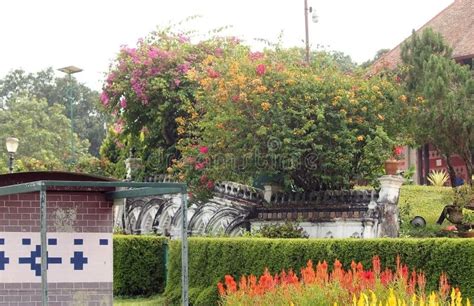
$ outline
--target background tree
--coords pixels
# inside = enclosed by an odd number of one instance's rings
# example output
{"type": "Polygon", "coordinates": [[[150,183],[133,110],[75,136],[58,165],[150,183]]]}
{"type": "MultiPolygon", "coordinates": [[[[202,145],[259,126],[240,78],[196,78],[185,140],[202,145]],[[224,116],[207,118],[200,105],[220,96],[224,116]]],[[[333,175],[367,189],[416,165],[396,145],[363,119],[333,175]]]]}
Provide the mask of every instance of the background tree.
{"type": "Polygon", "coordinates": [[[429,29],[425,29],[419,37],[414,31],[412,37],[402,45],[402,60],[404,65],[401,69],[401,73],[410,96],[407,102],[417,106],[418,111],[412,115],[412,130],[413,138],[420,144],[431,143],[446,158],[452,186],[453,187],[456,174],[450,158],[457,153],[466,164],[468,182],[472,184],[473,165],[472,156],[474,149],[474,82],[472,74],[467,66],[461,66],[451,59],[451,49],[445,43],[441,35],[429,29]]]}
{"type": "Polygon", "coordinates": [[[108,115],[101,111],[101,107],[99,101],[99,96],[97,92],[80,83],[73,77],[70,81],[66,78],[56,78],[52,67],[35,73],[27,73],[20,69],[15,70],[6,75],[0,82],[0,106],[5,109],[7,101],[13,101],[18,97],[29,97],[47,101],[48,105],[51,106],[57,103],[64,106],[63,110],[65,115],[70,118],[70,98],[72,98],[74,110],[74,132],[78,134],[80,139],[86,139],[90,142],[89,152],[95,156],[99,156],[99,149],[105,134],[104,124],[108,121],[108,115]]]}
{"type": "MultiPolygon", "coordinates": [[[[50,105],[44,100],[39,100],[32,98],[22,97],[24,98],[9,99],[6,103],[4,109],[0,110],[0,140],[12,136],[19,138],[20,142],[16,156],[16,171],[37,170],[60,170],[71,169],[67,162],[71,159],[70,138],[70,121],[64,114],[64,106],[57,104],[50,105]]],[[[74,134],[76,146],[76,158],[79,159],[87,155],[88,140],[80,140],[76,133],[74,134]]],[[[7,168],[7,154],[5,150],[1,150],[1,158],[3,161],[0,165],[0,172],[6,172],[7,168]]]]}
{"type": "Polygon", "coordinates": [[[390,49],[384,48],[379,50],[378,50],[372,59],[368,60],[364,62],[360,65],[363,68],[367,68],[369,67],[384,55],[390,51],[390,49]]]}

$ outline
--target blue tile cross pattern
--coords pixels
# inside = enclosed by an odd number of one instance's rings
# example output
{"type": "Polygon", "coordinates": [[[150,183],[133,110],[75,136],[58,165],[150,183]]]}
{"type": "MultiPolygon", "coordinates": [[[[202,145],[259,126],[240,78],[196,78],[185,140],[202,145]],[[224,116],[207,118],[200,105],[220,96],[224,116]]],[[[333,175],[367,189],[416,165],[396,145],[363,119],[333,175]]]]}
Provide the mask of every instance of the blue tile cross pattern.
{"type": "Polygon", "coordinates": [[[78,252],[74,252],[74,257],[71,257],[70,262],[70,263],[74,265],[74,270],[83,270],[84,265],[88,263],[88,258],[83,256],[83,252],[81,251],[76,251],[78,252]]]}
{"type": "MultiPolygon", "coordinates": [[[[18,257],[18,264],[26,264],[30,266],[31,271],[34,271],[35,276],[41,276],[41,265],[40,261],[41,255],[41,245],[34,244],[34,250],[30,251],[30,255],[27,257],[18,257]]],[[[88,264],[88,257],[85,256],[83,251],[74,251],[73,257],[70,257],[70,264],[74,266],[74,270],[84,270],[84,266],[88,264]]],[[[0,251],[0,271],[4,271],[7,264],[10,264],[10,258],[6,256],[6,251],[0,251]]],[[[63,262],[62,257],[49,257],[49,252],[47,252],[47,267],[48,269],[50,264],[62,264],[63,262]]],[[[28,246],[32,245],[32,238],[22,238],[20,243],[24,246],[28,246]]],[[[46,243],[51,246],[58,246],[58,238],[49,238],[46,243]]],[[[100,246],[109,246],[109,239],[99,239],[98,244],[100,246]]],[[[73,239],[73,245],[78,246],[82,246],[84,243],[84,239],[73,239]]],[[[0,245],[5,245],[5,238],[0,238],[0,245]]]]}
{"type": "MultiPolygon", "coordinates": [[[[41,276],[41,264],[37,263],[36,264],[36,259],[41,257],[41,247],[40,245],[36,245],[35,251],[31,251],[30,257],[20,257],[19,260],[19,264],[30,264],[30,269],[35,272],[35,276],[41,276]]],[[[51,264],[61,264],[62,262],[62,258],[58,257],[49,257],[48,255],[47,260],[47,267],[51,264]]]]}
{"type": "Polygon", "coordinates": [[[4,251],[0,251],[0,270],[5,270],[5,265],[9,263],[9,258],[5,256],[5,252],[4,251]]]}

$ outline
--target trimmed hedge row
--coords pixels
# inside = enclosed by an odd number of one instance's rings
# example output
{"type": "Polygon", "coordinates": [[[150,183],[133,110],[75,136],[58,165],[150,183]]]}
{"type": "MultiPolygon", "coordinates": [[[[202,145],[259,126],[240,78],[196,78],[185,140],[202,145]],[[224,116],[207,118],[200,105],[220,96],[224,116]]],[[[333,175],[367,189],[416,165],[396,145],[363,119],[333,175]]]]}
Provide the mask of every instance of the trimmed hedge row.
{"type": "Polygon", "coordinates": [[[113,248],[113,290],[115,296],[146,296],[162,292],[165,284],[165,249],[167,246],[168,239],[155,236],[136,236],[114,235],[113,248]]]}
{"type": "MultiPolygon", "coordinates": [[[[276,239],[238,238],[190,238],[189,243],[189,251],[190,301],[194,306],[203,305],[215,305],[218,298],[216,285],[227,273],[238,278],[243,274],[251,274],[260,275],[267,266],[272,273],[291,268],[298,272],[310,258],[315,262],[325,260],[331,264],[338,258],[348,269],[352,260],[361,261],[365,267],[371,267],[371,258],[376,254],[380,256],[383,266],[395,268],[395,259],[398,253],[403,261],[411,268],[416,268],[425,272],[427,276],[427,287],[431,290],[437,287],[439,276],[443,271],[447,273],[451,284],[460,287],[464,296],[474,298],[474,239],[376,239],[366,240],[344,239],[276,239]]],[[[165,294],[170,300],[175,302],[179,301],[181,294],[181,249],[179,241],[170,241],[169,270],[165,294]]]]}

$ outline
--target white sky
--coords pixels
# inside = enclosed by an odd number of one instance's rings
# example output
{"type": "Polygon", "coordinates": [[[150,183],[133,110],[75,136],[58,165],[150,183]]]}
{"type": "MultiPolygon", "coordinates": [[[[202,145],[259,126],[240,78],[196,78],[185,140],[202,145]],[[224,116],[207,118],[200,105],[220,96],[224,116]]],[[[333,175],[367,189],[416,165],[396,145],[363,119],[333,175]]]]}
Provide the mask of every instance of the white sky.
{"type": "MultiPolygon", "coordinates": [[[[180,21],[192,15],[199,15],[203,17],[178,29],[196,29],[203,33],[215,28],[228,25],[233,26],[223,34],[239,37],[258,48],[254,38],[263,38],[275,41],[283,30],[283,46],[304,46],[304,17],[303,0],[123,0],[0,0],[0,79],[11,70],[21,68],[28,72],[34,72],[51,66],[55,69],[70,65],[77,66],[85,70],[75,75],[79,81],[85,83],[92,88],[99,90],[109,65],[123,44],[133,46],[140,37],[144,37],[158,26],[163,26],[180,21]]],[[[392,48],[410,35],[412,29],[418,29],[454,0],[307,0],[319,17],[319,23],[310,23],[310,42],[314,50],[318,44],[332,50],[342,51],[358,62],[362,62],[373,57],[377,50],[384,48],[392,48]]]]}

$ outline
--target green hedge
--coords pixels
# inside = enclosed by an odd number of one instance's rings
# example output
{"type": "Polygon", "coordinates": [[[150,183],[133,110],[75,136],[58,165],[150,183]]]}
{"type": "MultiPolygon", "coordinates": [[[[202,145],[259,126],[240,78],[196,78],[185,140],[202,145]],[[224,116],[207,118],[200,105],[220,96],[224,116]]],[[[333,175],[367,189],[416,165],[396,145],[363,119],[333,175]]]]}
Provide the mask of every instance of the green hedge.
{"type": "Polygon", "coordinates": [[[114,235],[113,252],[113,277],[114,281],[113,286],[114,296],[146,296],[162,292],[165,284],[165,249],[168,239],[154,236],[130,236],[114,235]]]}
{"type": "MultiPolygon", "coordinates": [[[[274,273],[283,269],[293,268],[297,271],[306,264],[307,260],[311,259],[315,262],[322,260],[326,260],[331,263],[337,258],[348,268],[352,260],[361,261],[365,267],[370,267],[373,255],[378,254],[381,258],[383,266],[388,266],[394,268],[396,255],[400,255],[403,262],[411,268],[416,268],[425,272],[427,276],[427,285],[430,290],[437,287],[438,278],[442,270],[446,272],[452,284],[460,287],[464,296],[474,297],[474,239],[373,239],[367,240],[345,239],[277,239],[237,238],[190,238],[189,246],[190,303],[195,306],[207,306],[216,304],[217,296],[216,284],[227,273],[239,278],[242,274],[251,274],[260,275],[266,266],[274,273]]],[[[169,272],[165,294],[170,300],[175,302],[179,301],[181,292],[181,250],[179,241],[171,241],[170,246],[169,265],[169,272]]]]}

